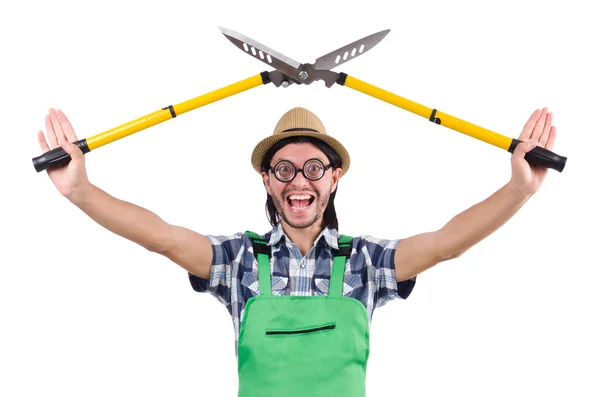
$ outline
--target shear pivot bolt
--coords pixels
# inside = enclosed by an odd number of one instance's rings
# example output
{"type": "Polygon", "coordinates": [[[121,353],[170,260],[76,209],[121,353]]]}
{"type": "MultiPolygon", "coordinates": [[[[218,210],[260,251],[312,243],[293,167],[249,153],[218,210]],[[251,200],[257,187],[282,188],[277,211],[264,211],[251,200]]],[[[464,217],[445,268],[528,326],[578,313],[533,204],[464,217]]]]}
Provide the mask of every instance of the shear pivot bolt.
{"type": "Polygon", "coordinates": [[[299,74],[299,78],[302,80],[306,80],[308,77],[308,73],[305,71],[301,71],[299,74]]]}
{"type": "Polygon", "coordinates": [[[285,88],[289,86],[289,82],[284,80],[285,81],[282,81],[281,85],[285,88]]]}

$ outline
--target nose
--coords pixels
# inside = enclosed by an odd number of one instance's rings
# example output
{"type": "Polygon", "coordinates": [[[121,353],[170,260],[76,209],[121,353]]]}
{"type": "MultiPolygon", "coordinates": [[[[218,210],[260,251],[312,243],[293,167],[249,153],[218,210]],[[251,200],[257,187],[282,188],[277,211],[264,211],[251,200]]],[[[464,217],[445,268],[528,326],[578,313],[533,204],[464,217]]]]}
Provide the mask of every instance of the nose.
{"type": "Polygon", "coordinates": [[[306,186],[310,184],[310,180],[306,179],[303,173],[301,172],[297,172],[294,178],[289,182],[291,185],[306,186]]]}

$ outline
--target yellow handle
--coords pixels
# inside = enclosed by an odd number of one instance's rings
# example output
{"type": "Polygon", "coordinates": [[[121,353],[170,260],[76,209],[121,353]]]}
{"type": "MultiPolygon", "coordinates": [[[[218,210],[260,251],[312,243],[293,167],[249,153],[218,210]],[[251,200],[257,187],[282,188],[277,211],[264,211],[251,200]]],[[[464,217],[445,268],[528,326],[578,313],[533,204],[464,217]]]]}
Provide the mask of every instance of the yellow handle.
{"type": "Polygon", "coordinates": [[[344,85],[371,96],[414,113],[430,120],[436,123],[465,134],[503,149],[509,150],[513,139],[447,114],[425,106],[392,93],[347,75],[345,75],[345,81],[340,85],[344,85]]]}
{"type": "Polygon", "coordinates": [[[189,111],[258,86],[264,84],[263,75],[259,74],[252,77],[194,98],[173,106],[169,106],[119,126],[93,136],[86,138],[88,149],[92,150],[104,145],[160,123],[175,117],[189,111]]]}

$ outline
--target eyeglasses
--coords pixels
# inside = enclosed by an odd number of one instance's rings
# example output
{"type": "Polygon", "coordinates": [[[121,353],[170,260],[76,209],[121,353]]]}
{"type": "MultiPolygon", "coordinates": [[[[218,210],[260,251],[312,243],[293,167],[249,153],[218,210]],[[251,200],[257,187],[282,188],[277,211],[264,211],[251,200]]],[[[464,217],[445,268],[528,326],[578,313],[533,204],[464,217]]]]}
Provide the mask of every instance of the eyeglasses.
{"type": "Polygon", "coordinates": [[[285,183],[292,181],[300,172],[307,180],[316,181],[322,178],[326,170],[332,167],[332,164],[325,166],[322,161],[315,159],[308,159],[300,170],[296,168],[293,163],[287,160],[281,160],[273,167],[268,170],[273,172],[276,178],[280,181],[285,183]]]}

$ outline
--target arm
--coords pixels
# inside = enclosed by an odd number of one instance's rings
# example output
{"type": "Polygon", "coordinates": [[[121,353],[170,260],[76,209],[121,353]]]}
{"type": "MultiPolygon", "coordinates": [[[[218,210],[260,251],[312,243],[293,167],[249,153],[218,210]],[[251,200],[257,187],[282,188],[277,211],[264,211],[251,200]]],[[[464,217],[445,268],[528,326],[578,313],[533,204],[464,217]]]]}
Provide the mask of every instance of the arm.
{"type": "Polygon", "coordinates": [[[475,205],[454,217],[445,225],[440,230],[416,235],[401,241],[398,245],[394,258],[395,262],[396,278],[398,282],[409,279],[441,262],[459,257],[470,248],[491,234],[511,219],[524,204],[530,196],[525,194],[509,182],[487,199],[475,205]]]}
{"type": "Polygon", "coordinates": [[[512,176],[509,182],[488,198],[451,219],[444,227],[437,231],[416,235],[401,241],[398,245],[394,259],[397,282],[409,279],[441,262],[458,257],[495,231],[513,217],[529,198],[538,191],[549,169],[530,165],[523,157],[538,144],[552,151],[556,135],[556,129],[552,124],[552,114],[545,109],[534,111],[526,123],[519,138],[523,142],[518,145],[511,157],[512,176]]]}
{"type": "MultiPolygon", "coordinates": [[[[212,247],[206,237],[183,227],[172,225],[166,222],[153,212],[128,202],[115,198],[94,185],[87,183],[67,198],[93,220],[108,230],[141,246],[150,251],[158,253],[168,258],[189,272],[201,278],[209,279],[212,256],[212,247]]],[[[79,149],[73,145],[74,149],[79,149]]]]}
{"type": "Polygon", "coordinates": [[[201,278],[209,279],[212,260],[212,247],[206,237],[185,228],[169,224],[150,211],[133,204],[117,199],[90,183],[87,177],[84,156],[80,148],[71,143],[78,140],[73,128],[63,112],[51,109],[46,117],[47,141],[42,131],[38,131],[38,141],[43,152],[47,151],[60,145],[71,156],[71,160],[66,166],[48,170],[48,175],[59,192],[95,221],[108,230],[140,245],[148,250],[162,254],[191,273],[201,278]]]}

